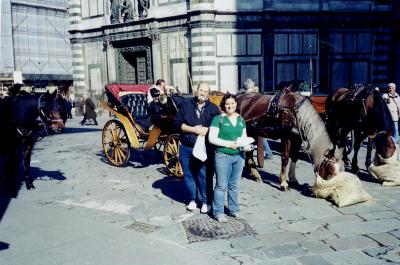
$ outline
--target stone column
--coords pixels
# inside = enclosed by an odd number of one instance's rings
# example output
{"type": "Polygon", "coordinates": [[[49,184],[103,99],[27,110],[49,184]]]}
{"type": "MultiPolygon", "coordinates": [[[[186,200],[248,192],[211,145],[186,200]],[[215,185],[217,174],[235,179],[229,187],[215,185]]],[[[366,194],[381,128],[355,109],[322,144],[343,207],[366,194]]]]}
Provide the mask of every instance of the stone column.
{"type": "Polygon", "coordinates": [[[216,58],[215,23],[214,0],[190,0],[190,6],[191,16],[189,25],[190,29],[189,46],[191,54],[189,64],[191,69],[192,81],[192,91],[195,90],[200,82],[207,82],[210,86],[210,90],[218,90],[217,83],[217,75],[215,62],[216,58]]]}
{"type": "Polygon", "coordinates": [[[83,54],[83,44],[79,42],[81,35],[78,31],[80,27],[81,19],[81,7],[80,0],[70,0],[69,4],[69,8],[70,24],[69,31],[71,34],[72,61],[73,78],[73,82],[75,93],[75,97],[78,98],[86,92],[86,83],[87,79],[83,54]]]}

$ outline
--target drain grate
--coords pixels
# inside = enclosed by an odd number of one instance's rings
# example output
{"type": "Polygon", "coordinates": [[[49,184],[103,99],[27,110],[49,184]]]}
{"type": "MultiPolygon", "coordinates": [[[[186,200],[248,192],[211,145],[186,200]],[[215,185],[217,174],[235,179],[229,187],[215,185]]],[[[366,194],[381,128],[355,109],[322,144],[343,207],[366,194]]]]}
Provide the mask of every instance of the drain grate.
{"type": "Polygon", "coordinates": [[[131,224],[126,226],[125,228],[133,230],[147,234],[148,233],[149,233],[153,232],[161,227],[157,226],[140,222],[135,222],[131,224]]]}
{"type": "Polygon", "coordinates": [[[210,218],[205,219],[199,219],[187,220],[182,223],[184,227],[189,243],[218,239],[224,239],[234,237],[249,235],[255,235],[255,232],[251,226],[247,224],[244,220],[237,220],[232,218],[228,218],[228,223],[220,223],[215,220],[210,218]]]}

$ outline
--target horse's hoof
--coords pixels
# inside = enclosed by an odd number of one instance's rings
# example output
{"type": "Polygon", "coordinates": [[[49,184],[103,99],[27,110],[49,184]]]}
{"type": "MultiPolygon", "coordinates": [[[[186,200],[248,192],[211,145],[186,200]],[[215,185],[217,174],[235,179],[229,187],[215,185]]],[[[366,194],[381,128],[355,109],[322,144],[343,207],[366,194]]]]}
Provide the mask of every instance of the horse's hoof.
{"type": "Polygon", "coordinates": [[[32,182],[28,182],[27,184],[26,182],[26,186],[27,190],[34,189],[35,189],[35,187],[32,182]]]}
{"type": "Polygon", "coordinates": [[[287,186],[281,186],[280,189],[281,187],[281,191],[286,192],[287,192],[291,189],[287,186]]]}
{"type": "Polygon", "coordinates": [[[360,171],[358,167],[354,168],[352,168],[351,171],[353,174],[357,175],[359,172],[360,171]]]}

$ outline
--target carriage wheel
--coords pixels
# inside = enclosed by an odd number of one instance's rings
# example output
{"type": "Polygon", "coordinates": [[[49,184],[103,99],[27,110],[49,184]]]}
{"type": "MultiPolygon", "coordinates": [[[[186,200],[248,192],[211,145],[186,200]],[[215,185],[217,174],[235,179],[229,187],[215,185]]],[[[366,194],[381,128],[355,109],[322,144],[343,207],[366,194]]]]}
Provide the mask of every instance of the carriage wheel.
{"type": "Polygon", "coordinates": [[[183,172],[181,164],[179,158],[179,137],[176,133],[172,135],[168,136],[164,143],[164,163],[166,166],[168,172],[172,175],[176,177],[182,178],[183,176],[183,172]]]}
{"type": "Polygon", "coordinates": [[[122,167],[126,165],[129,160],[130,156],[130,143],[123,125],[120,121],[116,120],[109,120],[104,126],[102,132],[102,140],[103,150],[109,162],[113,165],[118,167],[122,167]]]}
{"type": "Polygon", "coordinates": [[[355,131],[351,130],[346,137],[346,142],[345,151],[348,156],[353,150],[354,144],[354,132],[355,131]]]}

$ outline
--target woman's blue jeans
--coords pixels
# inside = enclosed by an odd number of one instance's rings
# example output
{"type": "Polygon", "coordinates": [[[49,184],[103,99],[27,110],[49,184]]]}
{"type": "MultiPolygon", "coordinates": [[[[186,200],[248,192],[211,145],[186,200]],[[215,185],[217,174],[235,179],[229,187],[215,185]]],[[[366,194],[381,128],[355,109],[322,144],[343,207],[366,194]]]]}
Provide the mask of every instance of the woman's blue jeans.
{"type": "Polygon", "coordinates": [[[185,183],[189,192],[189,200],[192,201],[197,200],[202,203],[207,203],[206,173],[206,162],[203,162],[197,159],[192,155],[193,147],[188,147],[180,144],[180,153],[179,151],[181,165],[183,170],[185,183]]]}
{"type": "Polygon", "coordinates": [[[243,169],[244,163],[244,159],[242,154],[232,155],[225,154],[217,152],[215,155],[216,183],[214,191],[213,206],[213,213],[214,217],[224,214],[225,195],[228,190],[228,206],[229,214],[233,214],[239,211],[238,199],[239,191],[239,184],[243,169]]]}

